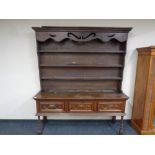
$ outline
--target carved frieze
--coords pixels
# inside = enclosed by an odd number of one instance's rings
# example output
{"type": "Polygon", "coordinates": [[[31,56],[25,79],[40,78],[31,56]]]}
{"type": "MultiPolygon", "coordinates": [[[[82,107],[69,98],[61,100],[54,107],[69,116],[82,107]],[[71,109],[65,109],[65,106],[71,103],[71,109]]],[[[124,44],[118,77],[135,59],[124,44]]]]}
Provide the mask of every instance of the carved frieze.
{"type": "Polygon", "coordinates": [[[37,41],[43,42],[49,39],[51,39],[57,42],[60,42],[64,40],[64,39],[68,39],[79,42],[86,42],[96,39],[98,39],[103,42],[107,42],[113,39],[114,39],[120,42],[123,42],[127,40],[127,33],[110,33],[94,32],[36,32],[36,35],[37,41]]]}

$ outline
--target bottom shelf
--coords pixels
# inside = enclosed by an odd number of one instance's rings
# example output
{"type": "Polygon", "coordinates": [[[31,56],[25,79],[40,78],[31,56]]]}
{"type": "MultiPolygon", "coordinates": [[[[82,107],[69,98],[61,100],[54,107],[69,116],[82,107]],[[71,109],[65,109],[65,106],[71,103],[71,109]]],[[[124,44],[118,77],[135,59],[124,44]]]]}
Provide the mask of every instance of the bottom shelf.
{"type": "Polygon", "coordinates": [[[122,91],[120,90],[112,89],[106,90],[108,89],[105,90],[101,89],[103,90],[98,89],[98,90],[87,89],[85,90],[79,89],[75,89],[61,90],[57,89],[59,90],[56,89],[52,90],[52,89],[48,91],[41,91],[43,92],[47,92],[56,94],[59,93],[57,94],[62,93],[122,93],[122,91]]]}

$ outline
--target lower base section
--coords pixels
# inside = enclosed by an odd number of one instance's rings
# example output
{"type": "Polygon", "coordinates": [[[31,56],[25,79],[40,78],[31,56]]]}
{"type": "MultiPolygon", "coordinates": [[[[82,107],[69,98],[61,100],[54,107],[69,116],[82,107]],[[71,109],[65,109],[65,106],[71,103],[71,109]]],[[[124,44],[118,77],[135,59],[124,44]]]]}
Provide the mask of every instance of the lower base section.
{"type": "MultiPolygon", "coordinates": [[[[43,116],[43,119],[39,118],[42,116],[38,116],[38,129],[37,134],[39,134],[39,135],[43,133],[44,127],[47,120],[47,116],[43,116]]],[[[124,127],[123,120],[124,116],[121,116],[121,120],[120,127],[118,134],[123,135],[124,133],[124,127]]],[[[112,122],[115,123],[116,121],[116,116],[112,116],[112,122]]]]}
{"type": "Polygon", "coordinates": [[[139,127],[134,121],[135,120],[131,120],[131,126],[136,130],[138,134],[145,135],[155,135],[155,129],[150,129],[144,130],[139,127]]]}

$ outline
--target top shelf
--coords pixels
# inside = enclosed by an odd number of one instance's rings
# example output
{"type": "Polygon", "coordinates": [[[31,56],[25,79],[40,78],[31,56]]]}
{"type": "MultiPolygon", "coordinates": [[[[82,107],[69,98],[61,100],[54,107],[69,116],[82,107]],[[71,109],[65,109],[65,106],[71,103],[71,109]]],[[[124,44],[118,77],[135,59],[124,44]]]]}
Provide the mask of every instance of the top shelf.
{"type": "Polygon", "coordinates": [[[75,53],[76,54],[81,53],[79,54],[83,53],[96,54],[96,53],[99,54],[122,54],[126,53],[122,50],[118,51],[104,51],[106,52],[100,51],[59,51],[45,50],[39,50],[38,53],[75,53]]]}

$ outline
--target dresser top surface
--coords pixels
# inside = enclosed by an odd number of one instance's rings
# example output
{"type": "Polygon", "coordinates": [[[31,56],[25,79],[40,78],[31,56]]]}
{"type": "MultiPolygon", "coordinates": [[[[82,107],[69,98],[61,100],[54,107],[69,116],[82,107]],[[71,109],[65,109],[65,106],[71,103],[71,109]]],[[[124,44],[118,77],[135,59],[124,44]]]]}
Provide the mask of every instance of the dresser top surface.
{"type": "Polygon", "coordinates": [[[92,99],[96,100],[100,99],[105,100],[107,99],[118,100],[116,99],[121,100],[125,100],[129,98],[123,93],[73,93],[75,92],[71,93],[59,93],[61,92],[57,93],[43,92],[39,92],[34,98],[35,100],[40,99],[40,100],[53,99],[61,99],[65,100],[63,99],[70,100],[74,99],[77,100],[89,100],[87,99],[94,100],[92,99]]]}

